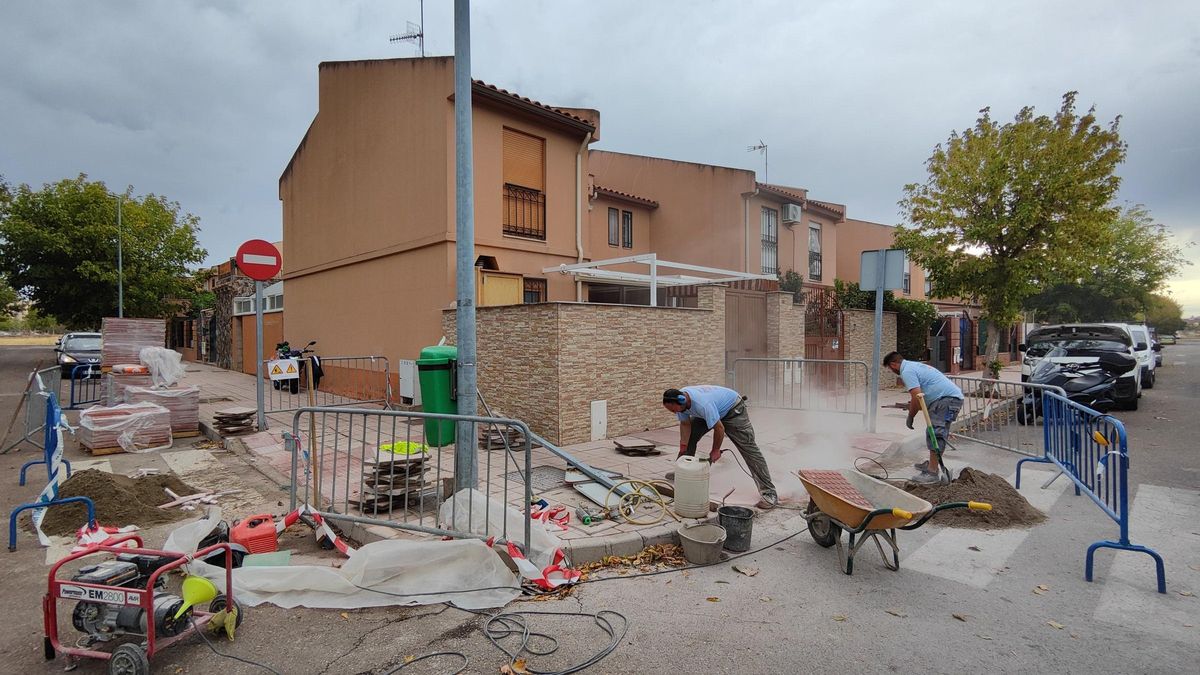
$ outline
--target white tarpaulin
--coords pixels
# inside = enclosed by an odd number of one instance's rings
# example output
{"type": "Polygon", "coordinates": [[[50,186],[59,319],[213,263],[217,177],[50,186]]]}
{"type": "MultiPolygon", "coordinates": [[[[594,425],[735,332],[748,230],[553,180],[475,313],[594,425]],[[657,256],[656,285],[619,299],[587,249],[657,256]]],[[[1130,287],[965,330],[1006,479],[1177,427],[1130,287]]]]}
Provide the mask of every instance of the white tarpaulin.
{"type": "MultiPolygon", "coordinates": [[[[268,603],[287,608],[298,607],[347,609],[376,606],[433,604],[448,602],[465,609],[480,609],[504,606],[520,594],[519,581],[494,551],[480,540],[385,540],[367,544],[353,551],[340,568],[311,565],[237,568],[233,571],[235,601],[250,606],[268,603]],[[424,594],[400,598],[406,594],[424,594]],[[490,590],[471,590],[498,587],[490,590]]],[[[220,520],[220,510],[214,507],[205,518],[184,525],[172,532],[164,545],[164,550],[194,552],[199,542],[210,533],[220,520]]],[[[194,562],[187,566],[190,573],[206,577],[224,591],[225,574],[223,568],[200,562],[194,562]]]]}
{"type": "MultiPolygon", "coordinates": [[[[439,523],[443,528],[460,532],[467,532],[483,536],[493,536],[520,543],[524,542],[524,515],[477,490],[465,488],[443,503],[439,513],[439,523]]],[[[552,564],[555,551],[562,546],[561,540],[547,529],[543,522],[534,522],[531,526],[530,550],[525,552],[525,556],[540,568],[552,564]]]]}

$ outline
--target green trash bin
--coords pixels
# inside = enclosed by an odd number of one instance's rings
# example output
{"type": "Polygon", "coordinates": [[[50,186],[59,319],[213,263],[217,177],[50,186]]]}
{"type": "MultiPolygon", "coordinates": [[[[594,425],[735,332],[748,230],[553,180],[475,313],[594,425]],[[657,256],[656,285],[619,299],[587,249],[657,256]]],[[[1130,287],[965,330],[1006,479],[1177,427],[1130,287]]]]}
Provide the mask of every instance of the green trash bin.
{"type": "MultiPolygon", "coordinates": [[[[438,345],[426,347],[421,350],[420,357],[416,362],[421,393],[423,411],[431,413],[457,414],[456,368],[457,364],[457,346],[438,345]]],[[[453,444],[455,440],[455,422],[448,420],[427,420],[425,425],[426,431],[425,443],[433,447],[440,447],[453,444]]]]}

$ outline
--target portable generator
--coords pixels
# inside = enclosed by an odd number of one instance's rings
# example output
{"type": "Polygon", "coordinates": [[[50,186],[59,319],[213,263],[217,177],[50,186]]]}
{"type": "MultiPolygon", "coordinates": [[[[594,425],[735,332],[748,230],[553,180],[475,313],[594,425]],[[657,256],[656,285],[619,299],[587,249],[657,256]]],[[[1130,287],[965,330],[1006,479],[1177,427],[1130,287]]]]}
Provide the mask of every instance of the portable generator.
{"type": "MultiPolygon", "coordinates": [[[[78,602],[72,612],[72,624],[75,629],[89,636],[92,643],[111,640],[115,636],[125,634],[145,635],[147,631],[147,613],[140,606],[127,604],[122,606],[84,599],[78,602]]],[[[173,561],[174,557],[121,553],[112,560],[81,568],[69,581],[113,587],[146,590],[151,573],[173,561]]],[[[154,585],[153,610],[154,630],[156,634],[167,637],[178,635],[191,619],[190,606],[177,620],[175,616],[183,605],[183,598],[165,591],[165,578],[160,576],[154,585]]],[[[90,596],[84,587],[78,587],[81,598],[90,596]]]]}

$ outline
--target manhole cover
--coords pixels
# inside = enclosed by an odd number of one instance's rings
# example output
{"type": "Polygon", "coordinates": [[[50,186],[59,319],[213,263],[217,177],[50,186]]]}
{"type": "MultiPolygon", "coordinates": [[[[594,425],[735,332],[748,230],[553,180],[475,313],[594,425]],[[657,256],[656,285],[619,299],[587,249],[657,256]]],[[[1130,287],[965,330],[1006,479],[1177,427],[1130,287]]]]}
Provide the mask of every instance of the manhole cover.
{"type": "MultiPolygon", "coordinates": [[[[548,491],[563,486],[565,482],[565,470],[561,468],[543,465],[532,467],[530,485],[536,491],[548,491]]],[[[507,480],[523,482],[522,471],[515,471],[503,475],[507,480]]]]}

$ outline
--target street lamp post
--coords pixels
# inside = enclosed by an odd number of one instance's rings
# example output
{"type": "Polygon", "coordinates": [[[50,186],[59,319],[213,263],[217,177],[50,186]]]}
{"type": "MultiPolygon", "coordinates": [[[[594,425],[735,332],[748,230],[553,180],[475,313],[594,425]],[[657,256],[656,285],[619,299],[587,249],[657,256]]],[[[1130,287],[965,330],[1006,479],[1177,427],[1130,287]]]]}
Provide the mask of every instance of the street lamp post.
{"type": "Polygon", "coordinates": [[[123,319],[123,254],[122,237],[123,233],[122,226],[122,212],[123,196],[118,196],[118,210],[117,214],[118,236],[118,317],[123,319]]]}

